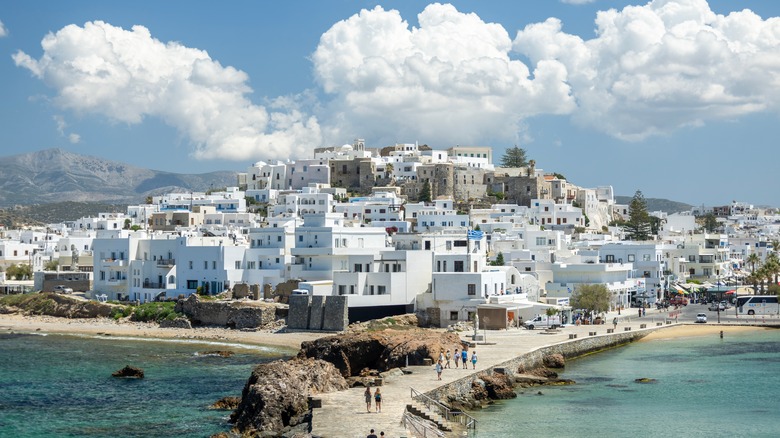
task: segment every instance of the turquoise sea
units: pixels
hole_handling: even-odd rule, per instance
[[[293,355],[295,351],[215,343],[138,340],[109,337],[84,337],[57,335],[39,335],[1,334],[0,339],[0,437],[204,437],[230,429],[226,422],[229,412],[208,410],[207,406],[225,396],[240,396],[244,384],[256,364]],[[128,364],[144,368],[145,379],[114,379],[110,374]],[[230,358],[203,355],[198,352],[227,349],[236,353]]]
[[[780,330],[759,331],[728,334],[722,339],[716,335],[639,342],[567,362],[565,372],[559,376],[576,380],[576,385],[561,387],[541,387],[522,389],[517,398],[500,402],[473,414],[479,421],[478,438],[513,436],[557,437],[780,437]],[[646,377],[657,380],[654,384],[638,384],[633,380]]]

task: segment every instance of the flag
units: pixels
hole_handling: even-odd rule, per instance
[[[481,240],[483,236],[483,231],[469,230],[467,234],[467,239],[470,240]]]

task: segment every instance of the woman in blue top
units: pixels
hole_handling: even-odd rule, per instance
[[[464,369],[467,369],[467,365],[468,355],[467,350],[464,348],[461,353],[461,357]]]

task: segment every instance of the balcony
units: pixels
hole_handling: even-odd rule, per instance
[[[142,288],[147,289],[165,289],[166,287],[164,283],[163,283],[144,282],[142,286]]]
[[[101,261],[103,266],[107,268],[114,268],[123,267],[127,266],[127,262],[126,260],[118,259],[105,259]]]
[[[175,259],[157,259],[157,266],[160,267],[166,267],[170,268],[174,266],[175,266]]]

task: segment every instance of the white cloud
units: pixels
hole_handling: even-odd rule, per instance
[[[612,10],[599,12],[596,19],[597,37],[586,41],[561,31],[561,22],[554,18],[528,26],[517,34],[513,49],[528,56],[532,63],[556,63],[562,66],[564,78],[571,86],[578,105],[573,119],[586,126],[590,126],[622,139],[637,140],[653,135],[667,133],[684,126],[699,126],[709,121],[729,119],[757,111],[777,110],[780,94],[780,18],[764,20],[749,10],[732,13],[726,16],[714,14],[705,0],[654,0],[643,6],[629,6],[620,11]]]
[[[159,117],[189,139],[195,147],[193,154],[198,159],[215,158],[241,160],[306,156],[312,148],[320,145],[320,129],[316,118],[307,116],[292,106],[289,99],[282,104],[276,102],[265,107],[252,104],[246,96],[251,91],[247,84],[248,77],[245,73],[232,67],[224,67],[203,51],[185,47],[175,42],[163,43],[153,38],[146,27],[135,26],[129,31],[98,21],[86,23],[83,27],[69,25],[52,34],[48,34],[42,41],[43,55],[37,60],[20,51],[12,56],[17,66],[24,67],[57,91],[56,103],[62,107],[80,112],[104,115],[111,120],[132,124],[139,123],[146,117]]]
[[[501,25],[483,22],[477,15],[461,13],[451,5],[431,4],[418,15],[419,27],[409,27],[396,10],[386,11],[378,6],[336,23],[323,35],[312,57],[316,79],[332,98],[322,118],[330,127],[326,137],[333,142],[362,133],[370,133],[372,139],[411,141],[417,139],[440,142],[439,146],[477,142],[487,139],[514,139],[523,118],[544,113],[566,113],[574,109],[574,101],[565,82],[565,70],[559,62],[540,62],[532,73],[522,61],[510,59],[512,43],[508,33]]]
[[[65,131],[68,126],[64,119],[61,115],[54,115],[53,118],[56,124],[56,128],[58,133],[63,137],[67,137],[69,142],[73,144],[79,143],[81,139],[80,135],[75,133],[66,133]]]
[[[3,37],[7,36],[8,34],[7,28],[4,25],[2,21],[0,21],[0,38]]]
[[[70,143],[75,144],[79,143],[81,139],[80,135],[75,133],[71,133],[68,135],[68,139]]]

